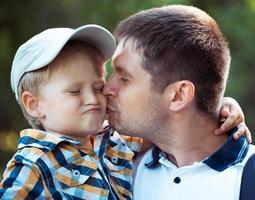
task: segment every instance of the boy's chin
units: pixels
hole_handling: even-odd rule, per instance
[[[89,133],[90,131],[90,134],[96,134],[102,130],[102,127],[104,120],[98,120],[96,123],[94,120],[93,126],[91,123],[91,126],[88,130]]]

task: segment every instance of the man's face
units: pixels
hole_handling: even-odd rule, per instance
[[[161,99],[161,95],[152,89],[151,88],[151,75],[141,67],[142,57],[140,53],[132,47],[133,41],[129,40],[124,44],[122,39],[119,43],[112,59],[113,68],[113,72],[106,85],[103,93],[108,96],[108,105],[109,123],[118,131],[123,134],[133,135],[143,137],[142,133],[145,135],[149,132],[157,130],[157,120],[165,113],[162,113]]]

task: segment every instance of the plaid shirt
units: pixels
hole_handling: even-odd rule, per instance
[[[84,199],[88,200],[121,199],[132,199],[132,160],[135,152],[139,151],[141,147],[142,141],[140,138],[121,136],[111,128],[107,127],[102,133],[93,138],[94,150],[89,149],[81,145],[79,141],[64,137],[60,137],[52,134],[37,130],[31,129],[22,130],[18,146],[18,150],[8,164],[4,174],[4,178],[0,185],[0,199]]]

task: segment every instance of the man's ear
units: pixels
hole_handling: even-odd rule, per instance
[[[174,112],[178,111],[184,108],[188,105],[189,105],[192,100],[193,100],[195,91],[195,87],[193,83],[187,80],[183,80],[171,84],[168,86],[166,86],[170,88],[166,88],[169,92],[169,109]]]
[[[28,114],[37,119],[44,117],[43,113],[42,113],[40,108],[39,105],[39,101],[37,97],[32,93],[28,91],[24,91],[21,96],[21,98],[22,104]]]

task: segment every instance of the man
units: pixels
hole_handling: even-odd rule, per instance
[[[119,24],[115,32],[119,43],[113,58],[113,73],[106,86],[104,92],[108,97],[109,122],[118,132],[143,137],[158,145],[144,154],[139,163],[134,184],[134,199],[140,200],[158,199],[170,199],[223,200],[238,199],[243,167],[248,158],[255,150],[254,146],[249,146],[243,137],[236,141],[232,139],[233,130],[220,136],[214,136],[214,131],[219,125],[218,121],[219,115],[219,103],[222,99],[229,70],[230,60],[229,48],[216,22],[204,12],[191,6],[177,6],[173,5],[140,12],[128,18]]]

